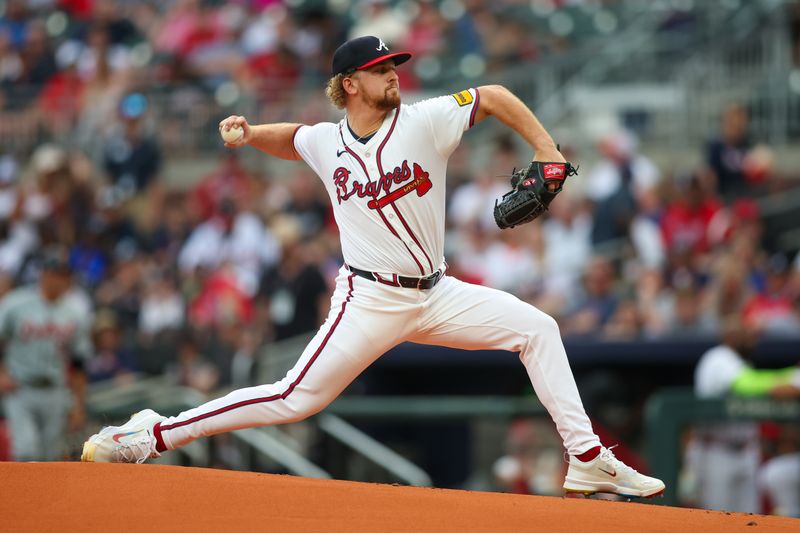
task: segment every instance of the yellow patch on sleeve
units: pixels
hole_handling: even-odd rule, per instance
[[[458,105],[462,107],[471,104],[473,101],[473,97],[472,93],[468,90],[464,90],[462,91],[451,95],[456,101]]]

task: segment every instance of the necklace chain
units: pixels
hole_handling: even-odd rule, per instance
[[[383,118],[379,119],[378,125],[373,129],[369,131],[363,135],[348,143],[344,144],[344,147],[348,147],[362,140],[367,137],[376,133],[381,127],[385,119],[385,115]],[[352,135],[354,132],[349,124],[349,120],[345,115],[345,122]]]

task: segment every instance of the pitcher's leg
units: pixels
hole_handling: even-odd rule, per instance
[[[237,390],[172,418],[167,418],[154,427],[159,451],[175,449],[201,437],[250,427],[290,423],[304,419],[320,411],[339,395],[344,388],[368,366],[396,343],[389,328],[380,340],[369,337],[362,328],[366,324],[374,324],[371,309],[363,302],[353,300],[352,274],[347,281],[347,286],[338,302],[334,299],[330,315],[286,377],[276,383]]]
[[[590,421],[584,410],[555,320],[532,306],[505,292],[481,286],[465,283],[447,276],[432,292],[429,309],[423,321],[423,331],[411,341],[473,350],[482,349],[498,349],[518,352],[538,397],[552,418],[570,455],[579,455],[600,444],[598,437],[593,432]]]
[[[570,456],[564,491],[587,494],[606,492],[636,497],[650,497],[664,492],[664,484],[660,480],[643,475],[616,459],[611,450],[602,447],[584,410],[555,321],[546,314],[510,295],[497,290],[465,283],[453,278],[445,278],[430,294],[420,334],[411,340],[416,342],[443,345],[467,349],[501,349],[519,352],[538,397],[553,419]]]

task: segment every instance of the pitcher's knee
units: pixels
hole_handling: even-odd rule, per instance
[[[536,336],[553,336],[560,337],[560,330],[557,321],[551,316],[537,309],[533,308],[529,321],[529,327],[532,334]]]
[[[286,409],[287,423],[297,422],[313,416],[323,410],[332,400],[325,397],[307,393],[292,393],[283,400]]]

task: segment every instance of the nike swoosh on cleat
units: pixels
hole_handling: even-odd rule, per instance
[[[610,472],[601,468],[598,467],[598,469],[607,474],[613,477],[616,477],[616,471]]]
[[[114,434],[111,439],[115,442],[119,443],[119,439],[126,436],[132,435],[138,432],[135,431],[134,432],[122,433]]]

